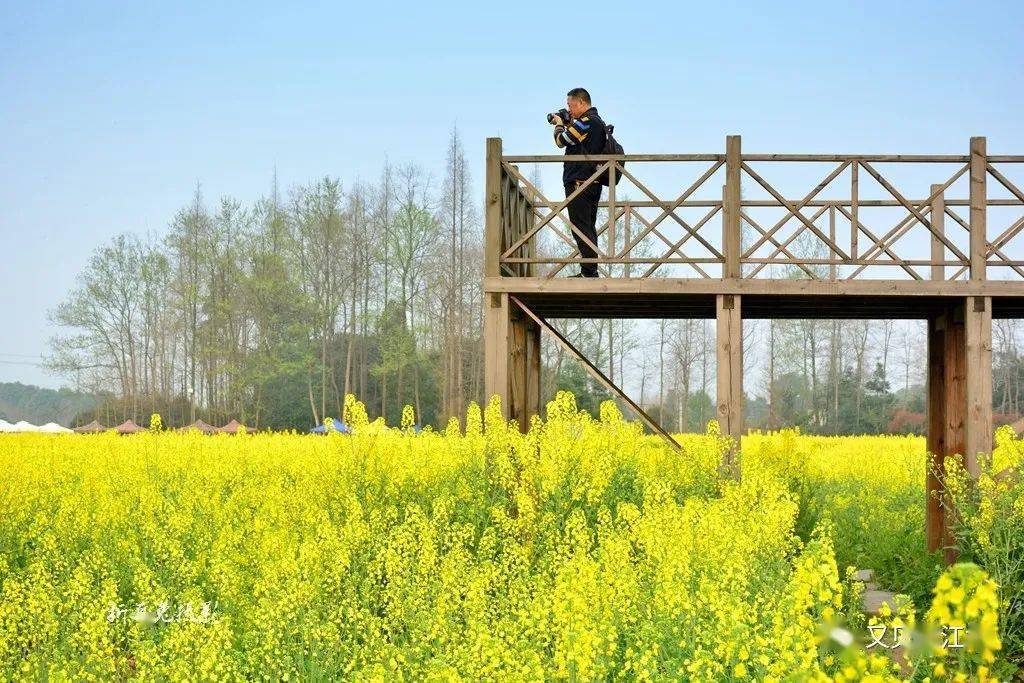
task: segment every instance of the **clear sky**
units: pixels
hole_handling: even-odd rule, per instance
[[[860,3],[459,3],[334,3],[327,9],[295,9],[296,3],[91,3],[0,2],[0,379],[57,386],[62,382],[33,365],[53,333],[45,314],[62,299],[93,248],[120,232],[161,231],[199,182],[208,201],[227,194],[248,202],[267,192],[275,165],[284,188],[329,174],[349,181],[376,178],[384,158],[439,168],[452,124],[459,125],[479,189],[485,136],[500,135],[511,153],[550,153],[550,137],[542,115],[562,105],[567,88],[583,84],[631,152],[721,152],[726,133],[742,133],[745,152],[966,153],[969,135],[987,135],[990,153],[1023,154],[1024,4],[1017,2],[889,2]]]

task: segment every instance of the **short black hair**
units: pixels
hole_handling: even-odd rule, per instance
[[[578,87],[572,89],[568,91],[567,96],[580,100],[588,104],[591,104],[591,98],[589,92],[583,88]]]

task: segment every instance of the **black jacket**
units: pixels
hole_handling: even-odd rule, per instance
[[[564,148],[567,155],[585,154],[590,155],[603,153],[606,141],[606,128],[595,107],[591,107],[579,119],[574,119],[566,126],[556,126],[554,135],[556,145]],[[597,162],[567,161],[563,165],[563,184],[569,184],[577,180],[585,180],[597,171]]]

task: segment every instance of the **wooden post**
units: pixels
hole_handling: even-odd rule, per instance
[[[944,196],[941,192],[943,184],[932,184],[929,194],[933,196],[929,218],[933,231],[931,239],[931,259],[933,263],[931,267],[931,280],[941,281],[945,280],[944,265],[936,265],[936,262],[945,261],[945,246],[937,235],[944,235],[944,225],[945,203]]]
[[[615,171],[617,167],[613,161],[609,171],[609,176],[610,180],[608,188],[608,206],[607,210],[608,222],[608,226],[606,242],[606,252],[610,258],[614,259],[617,252],[616,249],[616,185],[615,181],[616,177]],[[610,272],[614,272],[614,266],[609,265]]]
[[[926,534],[929,551],[945,547],[944,560],[951,564],[956,558],[948,516],[942,509],[942,502],[949,506],[949,498],[935,498],[942,489],[946,458],[955,454],[962,454],[968,474],[975,479],[980,475],[980,457],[987,457],[992,447],[991,397],[992,393],[991,344],[991,297],[970,296],[949,304],[944,313],[928,322],[928,450],[935,472],[929,471],[927,479]]]
[[[968,296],[964,306],[965,368],[965,446],[964,455],[966,468],[973,478],[979,478],[981,469],[979,457],[989,458],[992,448],[992,326],[991,322],[992,304],[991,297],[983,296]]]
[[[955,396],[951,395],[956,377],[955,368],[947,367],[947,361],[957,362],[957,358],[950,348],[950,339],[947,333],[953,318],[953,309],[928,320],[928,365],[927,388],[928,413],[927,449],[929,466],[926,472],[926,537],[927,549],[930,553],[942,548],[945,564],[952,564],[956,558],[948,512],[950,501],[944,491],[946,458],[954,452],[949,439],[959,437],[951,428],[947,408]]]
[[[741,136],[731,135],[726,137],[726,182],[723,192],[723,220],[722,224],[723,234],[722,241],[725,260],[723,278],[741,278],[741,229],[740,206],[741,195],[740,191],[741,165]]]
[[[510,329],[509,300],[507,293],[485,293],[485,327],[484,331],[485,349],[485,397],[488,402],[495,394],[500,398],[504,415],[508,415],[510,405],[509,384]]]
[[[829,207],[829,238],[834,244],[836,241],[836,210],[834,205]],[[829,279],[835,281],[837,277],[837,268],[836,263],[837,255],[834,251],[830,249],[829,258],[831,262],[829,266]]]
[[[531,417],[539,412],[540,392],[540,327],[515,306],[510,306],[512,343],[510,349],[509,365],[510,395],[508,417],[517,420],[521,431],[525,432],[529,429]]]
[[[722,433],[734,438],[734,446],[725,456],[722,465],[723,470],[737,480],[741,477],[740,442],[743,430],[742,341],[741,296],[717,294],[716,302],[717,389],[716,393],[717,417]]]
[[[964,306],[962,300],[950,305],[945,316],[944,349],[944,359],[943,364],[945,405],[943,410],[945,419],[944,438],[947,455],[966,453],[966,392],[965,383],[966,379],[965,354]]]
[[[501,400],[503,414],[508,419],[516,419],[522,431],[528,429],[531,416],[539,412],[540,396],[540,327],[511,304],[508,293],[487,293],[486,297],[487,307],[485,313],[485,393],[488,400],[496,394]]]
[[[485,256],[484,273],[486,277],[496,277],[500,275],[500,256],[505,247],[502,243],[502,223],[501,182],[502,142],[501,138],[488,138],[486,142],[485,214]]]
[[[851,208],[850,212],[851,218],[851,243],[850,258],[856,260],[858,256],[859,210],[859,185],[858,162],[854,160],[851,165]]]
[[[985,137],[971,137],[970,142],[969,196],[970,242],[970,280],[975,281],[986,279],[985,267],[987,258],[986,197],[987,158]]]

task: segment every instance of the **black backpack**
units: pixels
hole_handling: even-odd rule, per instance
[[[620,143],[613,137],[614,125],[606,124],[606,139],[604,147],[601,153],[609,155],[624,155],[624,149]],[[610,171],[601,175],[599,181],[601,185],[608,186],[612,184],[616,184],[622,175],[620,170],[617,170],[613,173]],[[625,168],[625,161],[617,162],[621,168]]]

